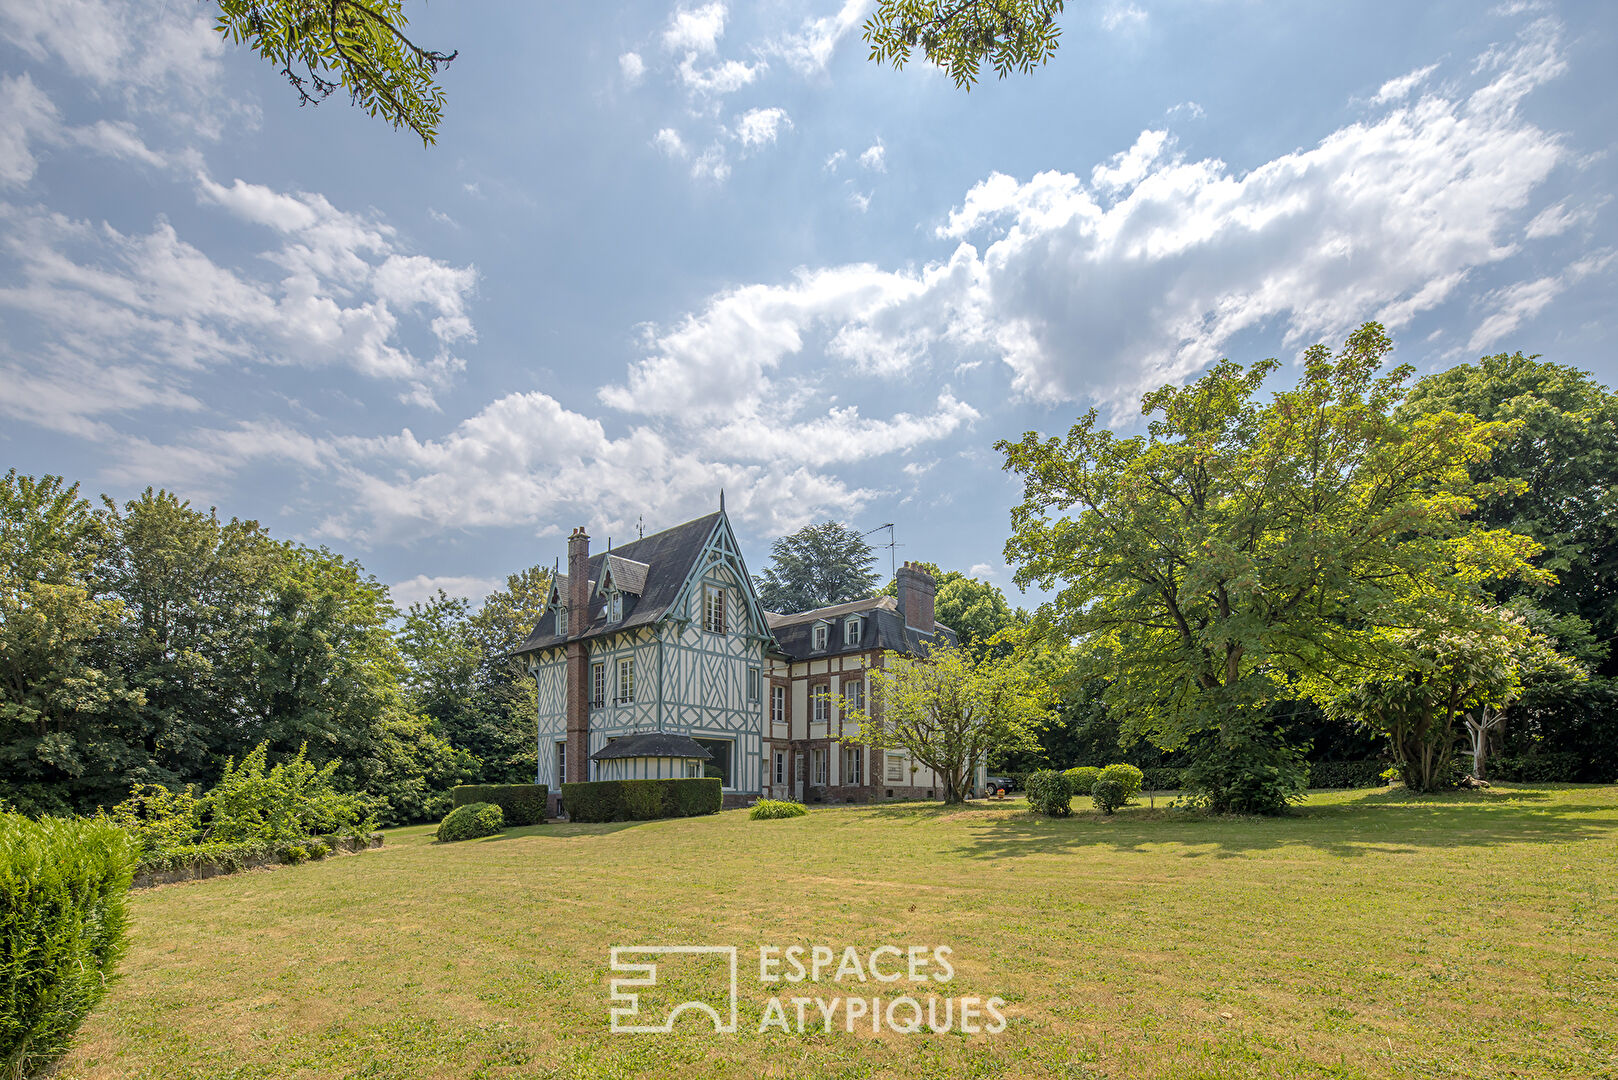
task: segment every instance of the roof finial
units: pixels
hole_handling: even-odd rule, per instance
[[[725,508],[725,504],[724,489],[721,487],[719,505],[720,511],[723,512]]]

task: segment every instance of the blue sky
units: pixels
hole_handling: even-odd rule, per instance
[[[1032,428],[1058,434],[1092,404],[1121,428],[1137,425],[1140,390],[1193,376],[1219,357],[1288,359],[1373,317],[1391,326],[1403,360],[1423,371],[1518,348],[1588,368],[1613,384],[1618,8],[1599,2],[1281,4],[1241,0],[1137,0],[1069,5],[1061,50],[1046,69],[962,92],[919,61],[900,73],[865,61],[862,3],[411,4],[416,39],[461,54],[442,79],[449,98],[439,143],[429,149],[334,99],[304,110],[268,65],[216,39],[203,4],[0,0],[0,443],[9,467],[62,474],[123,499],[152,484],[356,556],[406,602],[439,585],[474,596],[523,565],[551,562],[580,522],[603,545],[711,510],[721,488],[756,571],[773,538],[815,519],[897,525],[900,553],[1011,584],[1000,555],[1016,490],[992,444]]]

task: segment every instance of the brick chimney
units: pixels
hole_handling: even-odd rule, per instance
[[[935,581],[931,573],[918,564],[906,562],[896,573],[898,611],[906,626],[930,635],[935,629],[934,605],[935,599]]]
[[[566,769],[568,782],[589,781],[589,672],[588,651],[582,636],[588,625],[589,590],[588,571],[590,538],[581,525],[568,537],[568,578],[569,636],[566,665]]]

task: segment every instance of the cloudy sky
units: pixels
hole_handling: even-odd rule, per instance
[[[0,442],[8,467],[63,474],[124,499],[152,484],[356,556],[407,601],[438,584],[466,594],[560,553],[572,525],[620,542],[713,509],[721,488],[757,571],[774,536],[831,516],[865,529],[896,522],[900,554],[1010,582],[1000,556],[1015,488],[992,446],[1031,428],[1060,433],[1089,405],[1129,428],[1141,389],[1193,376],[1219,357],[1287,359],[1370,318],[1390,325],[1402,359],[1426,372],[1496,351],[1538,352],[1614,381],[1618,7],[1604,2],[1298,4],[1255,0],[1115,0],[1069,4],[1062,48],[1047,69],[963,92],[920,63],[898,73],[865,61],[862,1],[649,4],[410,3],[419,42],[461,54],[443,78],[449,100],[439,143],[430,149],[333,99],[303,110],[270,66],[222,43],[192,0],[0,0]]]

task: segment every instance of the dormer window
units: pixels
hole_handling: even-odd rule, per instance
[[[704,630],[713,633],[722,634],[726,632],[726,591],[723,587],[712,585],[704,585]]]
[[[608,603],[608,622],[617,623],[623,619],[623,593],[614,590],[610,595]]]
[[[824,622],[814,624],[812,632],[812,647],[814,651],[823,651],[827,648],[828,626]]]
[[[557,607],[556,622],[556,631],[558,636],[565,636],[569,633],[568,624],[568,608],[564,606]]]
[[[851,647],[859,645],[862,637],[862,620],[857,617],[851,617],[845,621],[845,645]]]

